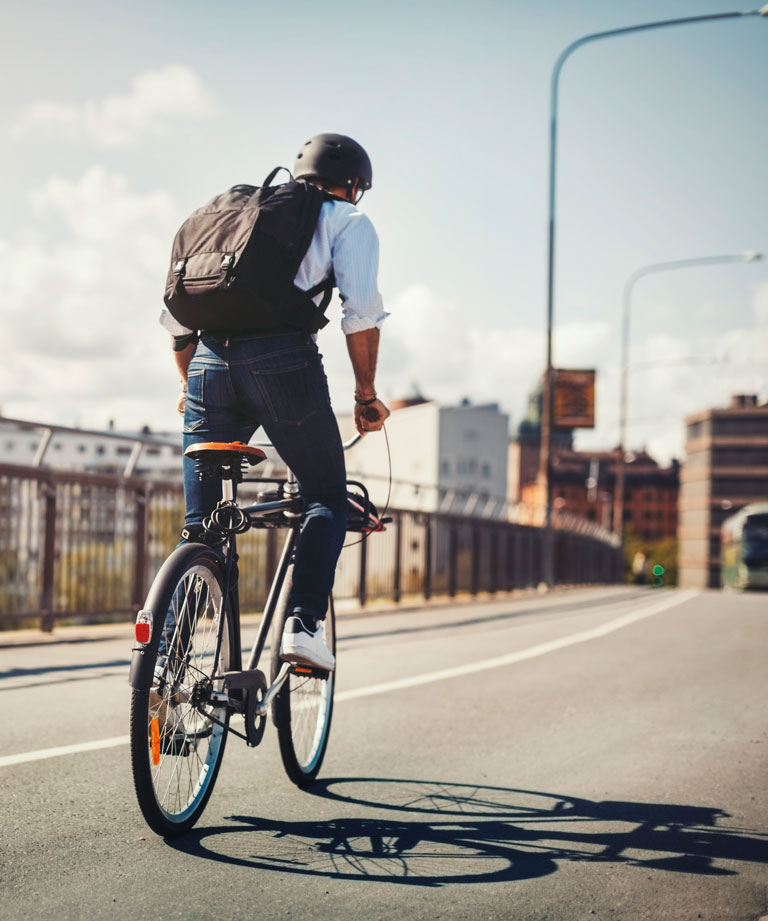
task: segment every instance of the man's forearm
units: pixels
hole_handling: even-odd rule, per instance
[[[183,381],[187,381],[188,368],[195,351],[196,344],[192,343],[182,350],[173,352],[176,363],[180,376]]]
[[[378,327],[346,335],[347,346],[354,373],[356,386],[356,393],[363,399],[375,396],[375,378],[380,334]]]

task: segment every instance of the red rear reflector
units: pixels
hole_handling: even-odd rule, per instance
[[[135,636],[138,643],[145,645],[149,643],[152,635],[153,613],[149,610],[145,609],[138,612],[135,625]]]
[[[307,668],[295,667],[294,670],[296,673],[305,674],[312,674],[312,670]]]
[[[145,644],[149,643],[151,636],[151,625],[147,623],[136,624],[135,631],[137,643]]]

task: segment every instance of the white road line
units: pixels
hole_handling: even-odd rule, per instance
[[[459,666],[426,673],[408,678],[387,682],[337,693],[334,698],[336,703],[413,687],[510,665],[531,659],[581,643],[600,638],[646,618],[654,616],[686,602],[696,595],[696,591],[677,591],[649,607],[616,618],[597,627],[530,647],[513,653]],[[99,750],[129,744],[128,735],[0,757],[0,768],[59,756]]]
[[[475,673],[513,664],[607,635],[643,619],[653,616],[685,602],[698,593],[690,590],[678,592],[654,605],[636,612],[624,615],[595,628],[550,641],[509,654],[477,662],[402,679],[338,693],[334,697],[335,702],[339,702],[416,686]]]
[[[35,761],[65,755],[104,749],[128,744],[130,737],[126,735],[82,743],[56,747],[14,755],[0,757],[0,767]]]

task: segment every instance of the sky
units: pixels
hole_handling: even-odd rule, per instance
[[[82,426],[178,430],[176,375],[167,334],[157,325],[173,233],[185,217],[215,194],[237,183],[258,184],[278,163],[290,167],[301,142],[324,130],[349,134],[365,146],[373,161],[374,185],[362,203],[381,237],[380,287],[390,315],[382,332],[377,385],[386,400],[419,393],[442,402],[498,402],[515,431],[545,365],[550,81],[554,62],[567,44],[584,35],[648,21],[725,12],[731,7],[709,0],[472,1],[390,0],[386,3],[252,0],[52,3],[7,2],[0,44],[0,181],[4,190],[0,224],[0,307],[4,352],[0,368],[0,412],[8,417]],[[626,280],[643,265],[768,250],[767,122],[764,91],[768,81],[768,16],[661,29],[589,43],[567,60],[561,73],[558,136],[553,362],[557,367],[597,369],[596,428],[577,431],[577,448],[605,450],[618,442],[621,304]],[[768,260],[651,273],[639,280],[632,293],[627,447],[646,449],[662,463],[684,455],[684,417],[746,392],[768,399]],[[337,412],[350,410],[354,386],[335,302],[319,339]]]

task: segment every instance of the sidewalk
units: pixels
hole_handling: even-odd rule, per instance
[[[357,599],[346,599],[335,602],[336,616],[346,618],[355,616],[400,613],[406,613],[433,607],[449,607],[471,603],[479,604],[539,596],[547,593],[535,588],[514,590],[509,592],[483,593],[474,596],[469,593],[462,593],[452,597],[445,595],[436,596],[426,599],[418,595],[405,597],[396,603],[390,599],[373,599],[362,606]],[[58,626],[52,633],[46,633],[37,628],[26,628],[0,632],[0,649],[16,647],[115,640],[132,641],[134,624],[132,619],[120,623]],[[257,625],[262,612],[242,614],[241,621],[244,626]],[[573,588],[587,588],[591,586],[557,586],[551,591],[560,592]]]

